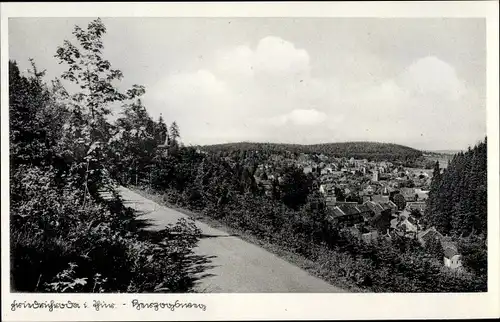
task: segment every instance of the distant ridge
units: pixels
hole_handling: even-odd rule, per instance
[[[425,152],[434,153],[443,154],[452,155],[457,154],[461,152],[464,152],[464,150],[435,150],[431,151],[427,151]]]
[[[240,142],[217,144],[200,146],[201,149],[210,152],[233,152],[238,150],[249,151],[255,151],[264,150],[274,152],[284,152],[318,154],[332,155],[340,157],[352,157],[360,159],[379,160],[399,160],[401,161],[414,160],[423,156],[422,151],[409,147],[397,144],[375,142],[360,141],[356,142],[344,142],[332,143],[310,144],[267,143],[253,142]]]

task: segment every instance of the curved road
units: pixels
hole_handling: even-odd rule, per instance
[[[227,233],[209,226],[196,220],[196,224],[202,231],[202,238],[193,252],[200,257],[209,258],[210,265],[197,282],[196,290],[201,292],[218,293],[242,293],[265,292],[282,293],[289,292],[308,293],[347,292],[333,286],[324,281],[309,274],[305,271],[279,258],[275,255],[259,247]],[[119,190],[126,204],[143,214],[138,218],[148,220],[152,225],[150,229],[161,229],[165,226],[176,221],[181,218],[188,218],[188,216],[177,211],[160,205],[126,188],[120,187]]]

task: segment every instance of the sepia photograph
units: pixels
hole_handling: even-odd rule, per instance
[[[8,141],[2,136],[2,145],[8,144],[8,176],[9,214],[3,213],[2,232],[8,232],[10,264],[10,292],[14,294],[85,293],[89,294],[246,293],[488,293],[488,198],[497,198],[488,194],[487,73],[487,20],[483,17],[197,17],[114,17],[107,15],[68,17],[8,17],[8,70],[2,94],[8,94]],[[205,304],[186,301],[180,307],[205,312]]]

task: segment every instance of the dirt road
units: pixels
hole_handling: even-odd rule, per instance
[[[194,251],[198,255],[211,260],[210,268],[202,273],[206,276],[199,279],[196,287],[197,291],[205,292],[228,293],[234,293],[272,292],[281,293],[292,292],[305,293],[346,292],[341,289],[337,288],[318,278],[312,276],[302,269],[279,258],[275,255],[259,247],[227,233],[209,226],[196,220],[196,224],[202,231],[203,236]],[[181,218],[187,218],[188,216],[177,211],[160,205],[126,188],[119,188],[120,192],[127,205],[143,213],[140,218],[150,221],[152,225],[160,229],[170,223],[174,223]]]

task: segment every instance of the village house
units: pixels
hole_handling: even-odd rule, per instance
[[[422,231],[418,234],[417,238],[420,244],[424,247],[425,247],[428,242],[433,239],[435,240],[439,240],[441,242],[444,237],[442,234],[437,231],[435,227],[431,227],[424,231]]]
[[[400,216],[400,218],[397,224],[396,225],[396,232],[401,236],[403,236],[411,238],[418,238],[419,225],[415,219],[409,216]]]
[[[350,230],[353,236],[361,240],[366,243],[370,243],[378,238],[379,234],[376,230],[370,230],[366,227],[365,226],[361,227],[351,227]]]
[[[259,184],[261,184],[264,189],[264,191],[267,196],[271,196],[272,194],[272,189],[273,189],[271,180],[261,180],[260,179]]]
[[[423,190],[420,188],[415,188],[415,193],[418,197],[417,196],[417,201],[424,201],[428,199],[428,197],[429,191]]]
[[[342,204],[335,206],[332,210],[332,214],[329,218],[333,223],[337,225],[351,227],[355,225],[363,222],[364,220],[362,216],[358,210],[357,210],[355,205]]]
[[[320,176],[321,174],[322,176],[327,175],[332,173],[332,169],[330,168],[324,167],[326,168],[322,168],[320,172]]]
[[[376,202],[368,201],[363,204],[363,206],[371,210],[373,215],[368,219],[368,223],[379,231],[383,233],[387,232],[387,230],[391,228],[392,210],[388,203],[381,204]]]
[[[376,188],[374,186],[370,185],[366,186],[362,191],[365,195],[373,195],[375,192]]]
[[[340,201],[336,203],[336,206],[349,205],[353,205],[355,206],[359,204],[356,202],[355,202]]]
[[[441,233],[437,231],[435,227],[431,227],[431,228],[419,233],[417,238],[420,244],[425,247],[431,240],[435,240],[440,242],[443,249],[443,265],[452,269],[459,269],[462,265],[461,259],[461,255],[458,251],[456,244],[451,240],[451,237],[444,237]]]
[[[335,188],[334,184],[330,183],[323,183],[325,184],[321,184],[319,188],[319,192],[325,196],[334,194],[334,190]]]
[[[371,196],[370,197],[370,201],[376,202],[379,203],[385,203],[390,202],[390,197],[387,195],[373,195]]]
[[[418,196],[417,195],[414,188],[401,188],[400,190],[400,194],[404,197],[406,202],[413,202],[417,201]]]
[[[462,266],[461,257],[456,248],[448,247],[444,250],[444,265],[452,269],[456,269],[461,267]]]
[[[360,206],[359,204],[355,207],[364,219],[366,221],[364,222],[372,220],[375,216],[376,215],[374,211],[370,207],[365,204],[361,204]]]
[[[312,166],[307,166],[303,168],[303,170],[304,174],[308,174],[312,172],[313,170]]]
[[[421,214],[424,214],[426,207],[426,202],[422,201],[417,201],[419,202],[407,202],[406,207],[406,208],[410,213],[412,210],[416,210],[420,211]]]
[[[330,209],[336,206],[337,202],[336,197],[333,195],[327,195],[325,198],[325,203],[326,207]]]

